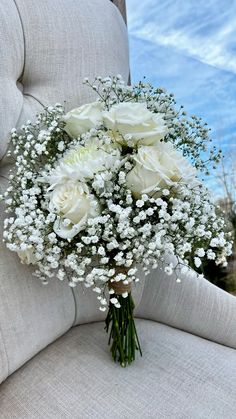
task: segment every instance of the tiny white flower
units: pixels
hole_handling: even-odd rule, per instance
[[[76,287],[76,283],[71,281],[68,283],[71,288]]]
[[[196,253],[196,255],[200,257],[204,257],[205,255],[205,250],[202,248],[198,248],[195,253]]]
[[[99,294],[101,293],[101,289],[99,287],[95,287],[94,289],[93,287],[93,291]]]
[[[140,208],[144,205],[144,201],[140,199],[136,201],[136,205],[139,209]]]
[[[59,151],[63,151],[65,149],[65,145],[64,141],[60,141],[58,144],[58,146],[57,146]]]
[[[172,275],[173,271],[173,266],[171,265],[167,266],[164,268],[165,273],[168,275]]]
[[[110,299],[110,302],[115,305],[119,303],[117,298],[114,297]]]
[[[162,192],[162,193],[164,196],[168,196],[170,193],[171,192],[167,189],[163,189]]]
[[[194,263],[197,268],[201,266],[202,263],[200,258],[198,257],[194,257]]]

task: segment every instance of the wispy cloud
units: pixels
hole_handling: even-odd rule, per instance
[[[236,2],[227,0],[227,8],[222,0],[200,1],[189,1],[183,0],[173,1],[165,0],[161,1],[151,0],[147,0],[138,5],[136,0],[128,0],[129,12],[129,26],[131,35],[141,38],[162,46],[170,47],[202,62],[231,72],[236,73],[236,57],[234,49],[235,44],[234,41],[236,33],[236,21],[234,17],[236,13]]]

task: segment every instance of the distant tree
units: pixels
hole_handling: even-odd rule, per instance
[[[236,245],[236,153],[233,153],[225,159],[222,159],[220,169],[218,174],[218,178],[221,185],[224,193],[224,197],[218,200],[218,204],[223,210],[227,220],[231,223],[233,230],[234,238],[234,242]]]
[[[227,268],[223,268],[214,264],[214,263],[210,261],[203,266],[204,273],[207,279],[224,290],[234,293],[236,292],[236,153],[234,153],[221,161],[217,177],[219,183],[223,192],[222,197],[217,200],[219,206],[224,215],[226,223],[226,227],[228,231],[232,231],[234,243],[234,252],[232,256],[229,260],[229,264]]]

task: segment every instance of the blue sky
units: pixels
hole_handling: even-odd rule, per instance
[[[188,113],[203,117],[212,129],[212,137],[215,144],[221,147],[226,157],[236,153],[236,0],[133,0],[126,0],[127,4],[131,67],[132,83],[146,76],[149,81],[158,86],[164,87],[175,94],[178,104],[183,104]],[[208,185],[214,186],[213,178]]]

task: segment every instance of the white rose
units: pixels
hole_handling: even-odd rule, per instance
[[[72,238],[79,232],[85,228],[87,219],[90,217],[96,217],[99,213],[98,203],[94,196],[90,194],[87,185],[77,182],[70,181],[64,184],[57,185],[51,193],[49,207],[50,210],[57,213],[59,217],[57,219],[54,224],[54,230],[57,235],[63,238]]]
[[[190,165],[186,159],[183,156],[181,152],[177,151],[171,143],[160,142],[155,146],[143,146],[139,148],[137,153],[134,158],[136,162],[136,164],[132,170],[127,174],[127,185],[135,197],[138,197],[144,193],[151,195],[155,194],[155,188],[158,187],[162,188],[173,185],[175,182],[188,184],[194,181],[196,174],[196,169]]]
[[[115,133],[119,132],[122,136],[116,136],[116,140],[124,145],[128,142],[133,146],[139,144],[148,145],[152,145],[164,138],[167,133],[167,127],[161,114],[156,114],[148,110],[145,103],[137,103],[123,102],[112,106],[110,110],[103,112],[103,122],[106,128]],[[126,139],[130,137],[130,141]]]
[[[65,115],[63,119],[66,123],[64,130],[73,138],[78,138],[82,134],[88,131],[93,128],[97,125],[101,123],[102,119],[102,104],[98,102],[93,102],[93,103],[82,105],[81,107],[73,109]]]
[[[17,253],[22,263],[25,264],[29,265],[30,264],[34,264],[38,261],[37,260],[34,254],[33,248],[30,248],[26,250],[21,250],[17,251]]]
[[[113,144],[104,146],[100,149],[97,139],[95,138],[84,146],[80,146],[80,145],[69,150],[61,160],[58,165],[50,174],[51,175],[45,177],[46,181],[50,183],[53,187],[58,184],[66,182],[69,180],[76,180],[85,181],[93,178],[96,173],[112,168],[117,160],[119,160],[121,154],[119,148]]]

